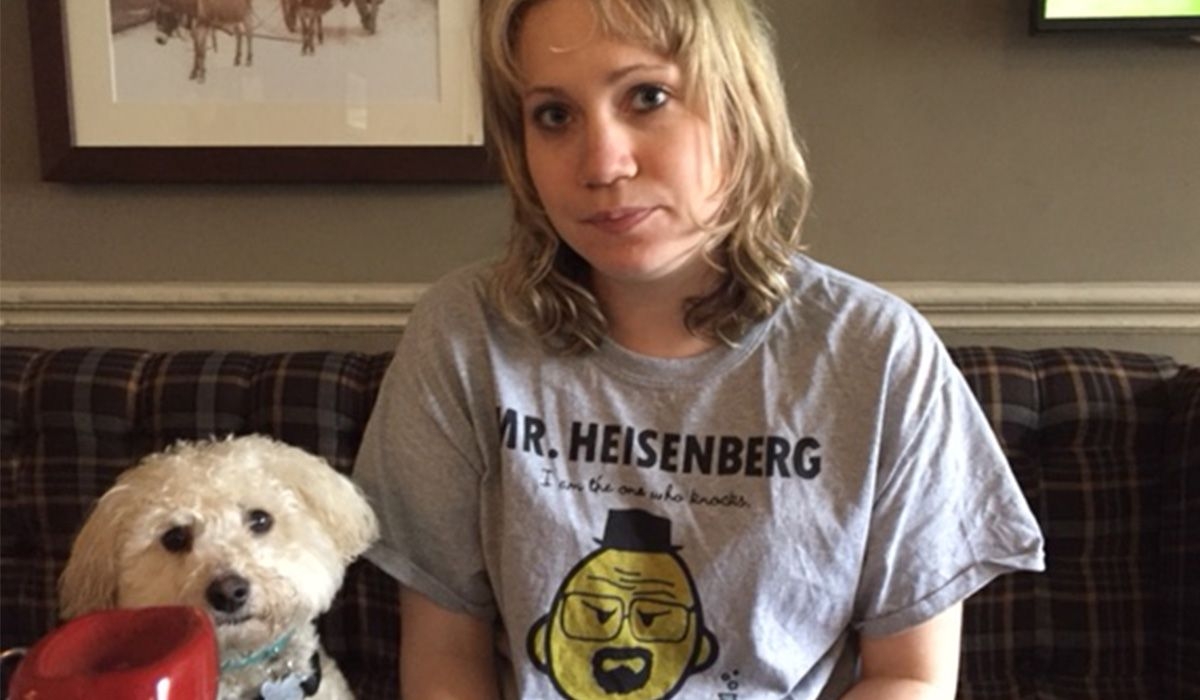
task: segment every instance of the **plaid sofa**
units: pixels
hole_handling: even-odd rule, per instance
[[[1017,476],[1047,535],[1048,573],[1003,576],[966,604],[961,699],[1200,698],[1200,369],[1178,365],[1169,358],[1089,349],[1016,350],[976,347],[951,351],[1001,438]],[[0,645],[27,645],[55,625],[55,584],[73,537],[91,505],[125,467],[178,439],[235,433],[263,432],[326,457],[338,470],[349,472],[389,356],[322,352],[259,355],[233,352],[157,353],[111,348],[52,349],[1,347],[0,442],[3,472],[0,484]],[[372,565],[363,560],[353,565],[333,609],[321,619],[323,641],[363,699],[396,697],[398,636],[397,585]]]

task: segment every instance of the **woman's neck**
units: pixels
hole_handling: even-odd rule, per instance
[[[594,280],[594,288],[608,323],[609,335],[614,342],[631,351],[651,357],[676,358],[697,355],[713,347],[717,343],[713,339],[693,333],[684,322],[685,301],[702,294],[711,285],[715,272],[705,266],[703,274],[683,279],[670,279],[641,283],[624,281],[620,282]]]

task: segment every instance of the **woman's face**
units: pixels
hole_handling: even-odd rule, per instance
[[[721,179],[711,146],[710,124],[688,104],[678,64],[642,46],[603,36],[588,0],[541,0],[527,10],[517,41],[517,57],[523,78],[522,94],[525,152],[533,184],[559,236],[591,265],[596,293],[602,294],[611,285],[638,285],[670,278],[703,280],[702,248],[706,237],[699,224],[711,220],[721,203],[715,194]]]

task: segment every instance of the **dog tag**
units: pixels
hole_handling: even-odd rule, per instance
[[[264,682],[260,688],[260,696],[262,700],[304,700],[305,693],[301,686],[303,680],[299,674],[292,674],[283,679]]]

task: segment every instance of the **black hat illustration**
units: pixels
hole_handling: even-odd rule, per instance
[[[602,540],[594,540],[606,548],[639,552],[676,552],[682,547],[671,545],[671,524],[669,520],[639,509],[610,510],[608,516]]]

